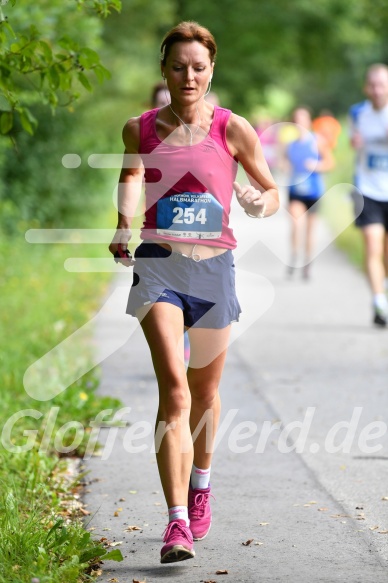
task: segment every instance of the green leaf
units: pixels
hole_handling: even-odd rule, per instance
[[[13,117],[13,112],[8,112],[8,111],[2,113],[0,123],[0,130],[2,134],[6,134],[12,129],[13,125],[13,121],[14,115]]]
[[[60,77],[57,68],[53,65],[48,71],[48,75],[50,86],[52,89],[56,89],[59,87],[60,81]]]
[[[52,107],[53,108],[57,107],[58,103],[58,97],[55,91],[50,91],[47,95],[48,101],[49,103]]]
[[[46,60],[46,61],[51,62],[52,60],[52,50],[48,43],[45,41],[41,40],[39,41],[39,45]]]
[[[46,543],[49,538],[58,528],[62,528],[64,522],[63,518],[59,518],[50,529],[47,534],[46,537]]]
[[[99,64],[99,57],[97,53],[93,50],[88,48],[82,48],[79,54],[79,59],[78,57],[79,62],[83,67],[88,68],[93,67],[91,66],[95,65]]]
[[[116,549],[109,552],[101,557],[104,560],[111,560],[119,562],[123,561],[123,556],[120,550],[118,549]]]
[[[80,72],[78,74],[78,78],[81,83],[88,91],[92,91],[92,87],[88,79],[84,73]]]
[[[62,36],[58,41],[58,45],[66,50],[71,51],[77,51],[79,50],[79,46],[77,42],[68,36]]]
[[[97,65],[97,66],[93,68],[93,72],[94,72],[99,82],[99,83],[103,83],[105,79],[110,79],[111,75],[108,69],[107,69],[101,65]]]
[[[19,114],[21,123],[24,130],[31,135],[33,135],[34,131],[34,126],[35,128],[37,124],[37,120],[27,108],[22,108],[24,109],[18,109]]]
[[[80,555],[80,561],[81,563],[85,563],[97,557],[98,557],[106,556],[106,551],[104,547],[100,546],[96,546],[84,552]]]
[[[0,22],[1,28],[7,30],[15,39],[16,37],[16,35],[13,29],[9,23],[5,20],[4,20]]]

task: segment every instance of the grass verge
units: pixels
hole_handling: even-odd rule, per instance
[[[114,412],[121,404],[118,400],[96,394],[99,378],[99,371],[92,367],[88,344],[75,339],[70,352],[63,351],[61,365],[65,371],[72,368],[75,353],[90,370],[54,398],[47,401],[33,399],[24,388],[23,377],[27,368],[89,321],[98,308],[111,277],[110,273],[69,273],[64,268],[64,261],[69,257],[109,257],[106,245],[30,245],[26,241],[22,231],[0,242],[0,250],[4,259],[0,277],[2,289],[3,307],[0,317],[0,370],[2,381],[0,397],[0,419],[2,430],[0,449],[0,583],[73,583],[94,579],[100,558],[120,560],[121,551],[109,549],[91,538],[91,533],[84,530],[82,506],[73,504],[79,478],[67,479],[67,456],[82,456],[89,439],[91,421],[101,410],[110,409]],[[58,371],[46,369],[42,382],[53,380]],[[108,227],[115,224],[113,218]]]

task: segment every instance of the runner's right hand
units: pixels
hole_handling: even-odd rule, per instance
[[[116,232],[112,241],[109,246],[109,250],[117,259],[117,254],[119,254],[121,258],[117,261],[128,267],[135,264],[135,262],[128,250],[128,243],[132,236],[132,231],[128,228],[117,228]],[[130,257],[126,258],[125,255],[129,253]]]

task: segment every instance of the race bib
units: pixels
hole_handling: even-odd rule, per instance
[[[367,158],[367,165],[369,169],[383,171],[388,171],[388,155],[376,154],[370,154]]]
[[[222,225],[223,207],[215,198],[211,193],[196,193],[186,192],[160,199],[157,203],[157,234],[183,238],[206,239],[211,239],[220,238],[222,231]]]

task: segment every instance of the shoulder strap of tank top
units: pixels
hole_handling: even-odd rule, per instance
[[[149,148],[147,147],[150,140],[156,137],[155,123],[155,119],[157,114],[158,109],[155,109],[144,112],[141,116],[140,119],[140,137],[139,152],[147,152]]]
[[[212,124],[210,134],[213,139],[224,148],[226,152],[230,154],[227,144],[226,137],[226,127],[231,114],[231,110],[227,109],[217,106],[215,106],[213,123]]]

